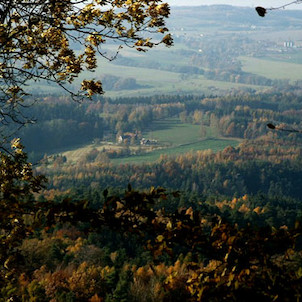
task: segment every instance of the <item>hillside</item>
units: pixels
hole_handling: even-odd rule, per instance
[[[264,19],[260,18],[252,8],[245,8],[222,5],[213,6],[185,7],[173,7],[168,24],[174,39],[174,46],[170,48],[160,48],[152,49],[145,53],[139,53],[126,47],[120,50],[116,60],[109,62],[102,58],[99,66],[93,74],[84,72],[80,79],[69,88],[76,90],[82,78],[87,77],[92,77],[103,81],[107,96],[113,97],[164,94],[222,94],[231,89],[250,91],[261,91],[294,83],[301,78],[300,66],[302,59],[302,40],[300,34],[302,11],[273,11]],[[36,93],[55,92],[62,93],[47,84],[32,85],[32,91]],[[104,46],[108,56],[113,56],[117,50],[117,45],[110,43]],[[259,64],[254,64],[255,59],[261,60]],[[267,72],[263,72],[263,64]],[[283,63],[276,65],[275,61]]]

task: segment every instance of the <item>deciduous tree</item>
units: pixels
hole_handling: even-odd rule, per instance
[[[27,120],[22,114],[22,107],[24,98],[27,94],[25,87],[30,82],[43,80],[57,84],[70,93],[75,97],[82,95],[90,97],[96,93],[103,93],[101,82],[92,80],[84,80],[81,85],[82,93],[76,93],[70,90],[67,84],[72,82],[83,70],[94,71],[97,66],[97,56],[99,55],[111,60],[117,55],[107,56],[103,46],[105,42],[113,41],[136,49],[142,51],[162,43],[168,46],[172,44],[172,40],[165,25],[165,20],[169,15],[169,5],[159,0],[69,0],[64,1],[56,0],[0,0],[0,118],[3,125],[13,122],[23,123]],[[79,51],[74,50],[75,43],[78,47]]]

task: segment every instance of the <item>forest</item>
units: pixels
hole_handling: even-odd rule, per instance
[[[246,93],[221,97],[177,96],[159,96],[140,98],[101,99],[93,103],[88,103],[75,106],[71,101],[46,97],[42,103],[30,109],[32,114],[39,117],[38,123],[21,130],[21,137],[27,148],[32,161],[41,160],[36,170],[48,177],[49,182],[48,189],[64,191],[71,187],[83,186],[87,188],[96,188],[117,187],[123,190],[129,183],[136,188],[145,189],[151,186],[162,186],[168,189],[194,192],[199,194],[228,196],[228,198],[261,192],[268,195],[283,196],[299,199],[301,195],[300,174],[301,138],[299,133],[276,131],[268,128],[267,124],[272,122],[281,127],[292,129],[301,129],[300,111],[302,99],[296,94],[283,92],[254,95]],[[184,134],[188,136],[191,131],[196,131],[197,142],[192,143],[181,153],[177,153],[179,146],[174,148],[177,138],[170,139],[163,135],[153,144],[146,144],[142,137],[156,137],[156,127],[160,121],[160,127],[167,127],[168,134],[173,135],[181,129],[174,124],[175,119],[184,129]],[[190,149],[203,143],[207,146],[209,141],[219,140],[227,139],[223,148],[216,153],[208,149],[200,150]],[[147,160],[148,156],[159,153],[158,157]],[[126,136],[123,141],[117,141],[122,135]],[[74,153],[68,150],[74,147]]]
[[[30,108],[30,114],[40,117],[37,123],[20,130],[31,157],[39,162],[34,173],[27,164],[27,157],[19,140],[12,146],[18,156],[9,163],[17,168],[14,177],[2,170],[2,175],[8,178],[8,189],[2,186],[2,195],[17,204],[22,204],[23,213],[18,213],[18,224],[9,224],[14,238],[22,238],[21,242],[4,241],[13,251],[4,263],[14,277],[2,290],[2,297],[21,297],[24,301],[221,301],[222,296],[229,301],[253,301],[258,298],[264,301],[292,301],[300,295],[301,262],[300,223],[302,213],[301,200],[301,139],[299,133],[278,131],[266,127],[269,122],[279,127],[297,129],[301,127],[300,115],[301,97],[297,94],[285,92],[256,95],[245,93],[221,97],[191,96],[162,96],[112,99],[104,98],[77,106],[65,97],[44,97],[42,103]],[[148,134],[154,123],[172,118],[198,127],[201,141],[216,136],[237,139],[236,146],[228,146],[219,151],[204,150],[161,156],[157,160],[143,163],[115,163],[114,160],[142,156],[153,151],[133,139],[117,142],[117,134],[128,133]],[[91,146],[76,161],[65,151],[73,146],[77,151],[80,143]],[[12,216],[12,208],[5,208],[5,212]],[[47,175],[47,183],[42,179],[37,175]],[[25,166],[29,172],[19,174]],[[141,147],[138,155],[135,147]],[[73,126],[66,129],[66,123]]]
[[[43,188],[45,178],[33,174],[20,141],[16,140],[12,146],[16,155],[13,160],[6,154],[1,155],[2,162],[9,163],[1,169],[3,183],[0,194],[11,203],[9,207],[2,207],[1,216],[2,227],[11,235],[2,237],[1,255],[3,263],[1,296],[27,301],[218,301],[225,299],[232,301],[253,301],[257,299],[264,301],[292,301],[299,297],[301,290],[301,245],[300,204],[289,198],[245,195],[231,200],[203,199],[186,195],[186,203],[180,207],[181,192],[169,192],[159,187],[137,192],[130,186],[123,192],[115,192],[77,189],[60,195],[41,195],[36,200],[33,194]]]
[[[116,302],[239,301],[301,301],[302,291],[302,123],[301,119],[302,103],[300,72],[301,52],[299,41],[300,12],[284,11],[266,16],[267,21],[262,22],[253,10],[222,5],[173,8],[160,0],[148,1],[44,1],[32,2],[0,0],[0,289],[0,302]],[[283,40],[290,34],[294,41]]]

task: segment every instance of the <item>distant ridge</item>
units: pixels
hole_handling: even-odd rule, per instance
[[[207,21],[215,21],[215,25],[221,24],[221,26],[225,26],[227,20],[230,24],[239,24],[237,25],[248,23],[259,26],[271,26],[275,28],[281,26],[285,28],[292,26],[300,28],[302,24],[302,10],[277,10],[270,12],[265,21],[265,22],[260,18],[253,7],[242,7],[223,4],[217,4],[213,5],[185,6],[173,6],[172,9],[171,20],[179,20],[184,21],[186,19],[187,26],[190,27],[189,19],[193,25],[196,22],[204,23]]]
[[[244,0],[246,1],[238,0],[189,0],[191,1],[183,0],[165,0],[172,6],[191,6],[212,5],[227,5],[241,7],[254,7],[260,5],[262,5],[266,7],[274,7],[284,5],[286,1],[280,0],[269,0],[264,3],[260,0],[257,1],[253,0]],[[286,8],[289,9],[298,9],[298,10],[302,9],[302,5],[293,5],[293,6]]]

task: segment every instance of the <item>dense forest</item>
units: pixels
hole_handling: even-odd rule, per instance
[[[115,192],[77,189],[58,196],[42,195],[36,200],[32,194],[42,189],[45,179],[33,174],[20,141],[15,140],[12,146],[16,155],[14,159],[4,154],[0,155],[3,163],[1,171],[5,185],[1,185],[1,195],[11,204],[1,210],[3,228],[10,234],[2,239],[1,258],[4,262],[4,268],[1,272],[1,298],[12,297],[17,301],[37,301],[219,301],[223,299],[235,301],[253,301],[257,299],[264,301],[292,301],[298,297],[301,291],[301,227],[300,223],[301,205],[293,200],[278,197],[270,198],[261,195],[252,197],[247,195],[229,200],[203,200],[198,197],[186,196],[190,202],[180,206],[181,193],[153,187],[144,191],[136,191],[129,185],[125,192]]]

